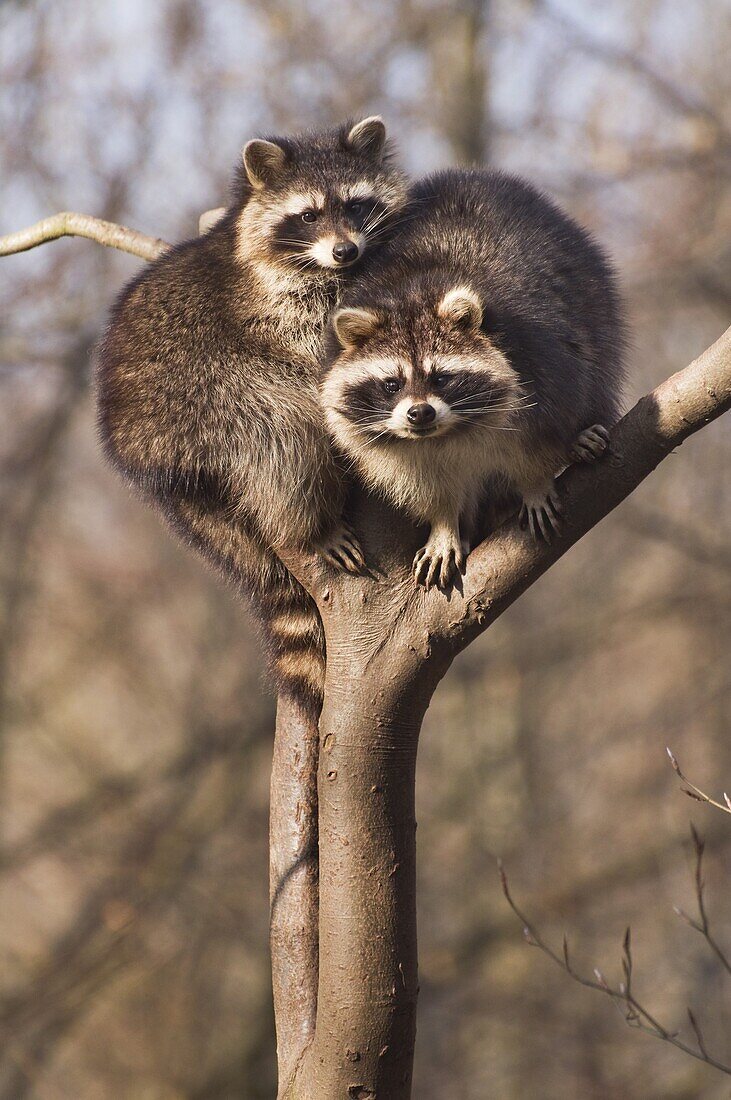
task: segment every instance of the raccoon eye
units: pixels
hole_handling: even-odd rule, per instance
[[[385,393],[389,395],[393,395],[399,391],[401,387],[401,380],[393,378],[392,379],[388,379],[383,382],[382,387]]]
[[[358,201],[353,201],[348,204],[348,212],[356,216],[360,215],[363,211],[365,207],[364,202]]]
[[[317,221],[317,213],[312,210],[305,210],[301,215],[301,220],[304,222],[311,223]]]
[[[445,373],[438,373],[433,375],[431,381],[434,388],[439,389],[443,388],[449,380],[449,375]]]

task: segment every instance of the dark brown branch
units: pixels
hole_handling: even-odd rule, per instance
[[[100,244],[130,253],[148,261],[155,259],[171,246],[163,240],[146,235],[132,229],[88,215],[71,212],[61,212],[43,219],[31,226],[0,238],[0,257],[25,251],[65,236],[78,236],[88,238]]]
[[[575,969],[571,961],[567,938],[564,934],[561,956],[546,943],[539,932],[518,907],[512,897],[504,869],[500,863],[499,867],[502,889],[508,904],[523,926],[523,936],[528,944],[537,948],[576,982],[584,987],[598,991],[609,997],[621,1013],[627,1025],[667,1042],[688,1055],[711,1066],[724,1074],[731,1075],[731,1065],[725,1064],[708,1053],[696,1018],[691,1009],[686,1009],[696,1040],[697,1048],[690,1046],[665,1026],[638,1001],[632,991],[633,963],[630,927],[626,929],[622,946],[622,965],[624,980],[615,988],[609,983],[601,970],[595,967],[593,979],[585,976]]]

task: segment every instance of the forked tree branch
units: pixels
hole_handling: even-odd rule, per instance
[[[71,212],[60,212],[19,231],[0,237],[0,257],[22,252],[65,236],[78,236],[90,239],[100,244],[132,254],[148,261],[154,260],[171,246],[164,240],[146,235],[138,231],[88,215]]]
[[[433,657],[437,648],[448,661],[498,618],[530,586],[573,545],[624,500],[683,441],[731,408],[731,327],[695,361],[639,400],[613,429],[608,457],[595,465],[571,466],[557,481],[564,517],[562,532],[549,543],[537,541],[514,520],[503,525],[470,554],[465,575],[447,597],[435,588],[426,592],[412,582],[411,563],[415,549],[421,544],[421,532],[378,500],[360,494],[354,504],[354,520],[372,570],[367,577],[334,576],[315,555],[290,555],[287,562],[312,593],[327,624],[336,608],[347,608],[357,637],[359,623],[369,621],[368,638],[361,644],[374,654],[394,641],[393,630],[406,646],[413,637],[420,641],[415,666]]]

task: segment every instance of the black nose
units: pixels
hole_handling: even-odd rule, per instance
[[[427,426],[433,422],[436,416],[436,411],[428,402],[421,402],[411,406],[408,410],[406,414],[408,421],[413,425],[419,427]]]
[[[353,241],[340,241],[335,244],[333,248],[333,258],[339,263],[349,263],[356,259],[359,252],[358,247]]]

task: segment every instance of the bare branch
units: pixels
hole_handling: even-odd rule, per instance
[[[697,1048],[690,1046],[662,1024],[636,999],[631,989],[633,965],[630,928],[626,930],[622,947],[622,962],[624,981],[615,988],[610,984],[601,970],[594,968],[594,979],[586,977],[576,970],[570,962],[567,939],[564,935],[562,955],[557,954],[543,939],[540,933],[521,911],[513,900],[503,866],[499,862],[499,870],[503,892],[508,904],[523,926],[523,936],[528,944],[537,948],[580,985],[596,990],[608,996],[619,1010],[628,1025],[669,1043],[686,1054],[713,1067],[723,1073],[731,1076],[731,1065],[726,1065],[708,1053],[697,1019],[689,1007],[687,1012],[696,1040]]]
[[[699,914],[699,920],[694,919],[678,906],[673,907],[676,914],[688,925],[703,936],[709,946],[716,956],[727,973],[731,974],[731,962],[712,934],[705,904],[702,862],[705,849],[705,842],[691,823],[691,831],[695,854],[695,872],[694,876],[696,897]]]
[[[725,791],[723,794],[723,803],[715,800],[708,795],[688,780],[681,770],[677,759],[669,747],[666,750],[674,770],[686,787],[681,788],[683,792],[694,800],[708,804],[726,813],[731,814],[731,799]],[[694,837],[696,836],[694,829]]]
[[[43,219],[31,226],[0,238],[0,256],[19,253],[64,236],[78,236],[85,237],[103,245],[127,252],[149,261],[154,260],[171,246],[164,240],[146,235],[132,229],[88,215],[71,212],[61,212]]]

